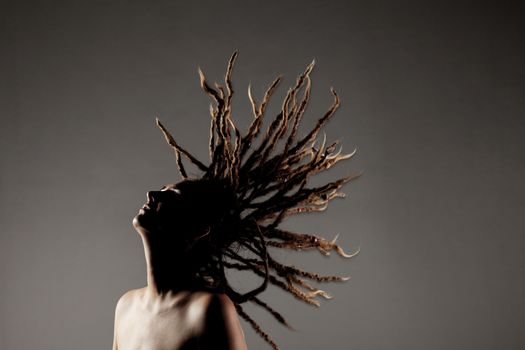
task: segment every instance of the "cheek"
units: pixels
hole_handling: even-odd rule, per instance
[[[180,222],[185,221],[189,214],[188,210],[180,205],[176,205],[169,203],[159,203],[156,212],[157,216],[162,220],[167,221]]]
[[[178,212],[171,210],[167,210],[167,208],[162,209],[157,212],[153,213],[154,217],[154,221],[157,227],[164,229],[162,230],[171,231],[181,229],[184,225],[184,215]]]

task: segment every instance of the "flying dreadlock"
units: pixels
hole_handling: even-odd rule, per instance
[[[260,105],[253,97],[249,86],[248,94],[254,119],[243,136],[232,120],[231,102],[234,92],[230,76],[238,52],[234,52],[229,61],[225,77],[225,87],[216,83],[214,88],[209,85],[202,71],[199,69],[201,88],[215,101],[210,106],[211,121],[209,147],[210,165],[205,165],[179,145],[157,118],[157,124],[174,151],[179,172],[184,180],[188,178],[181,156],[185,157],[204,173],[201,180],[220,181],[227,184],[236,199],[236,205],[229,212],[236,222],[234,232],[230,231],[230,239],[224,239],[213,251],[215,266],[209,278],[215,281],[218,290],[225,292],[235,304],[237,311],[273,349],[280,349],[277,345],[243,309],[240,304],[250,301],[266,309],[283,325],[290,327],[282,315],[257,297],[270,283],[290,293],[298,299],[316,306],[320,305],[316,297],[330,298],[329,294],[310,285],[306,280],[318,282],[347,281],[348,277],[324,275],[301,270],[297,267],[280,263],[271,256],[268,247],[296,250],[316,249],[326,256],[334,249],[341,257],[349,258],[359,253],[347,254],[335,243],[337,237],[331,241],[316,235],[293,232],[277,228],[287,216],[303,213],[324,211],[332,199],[346,196],[338,190],[347,183],[361,175],[360,173],[342,178],[319,187],[306,187],[309,177],[334,166],[338,161],[351,158],[357,150],[347,154],[341,154],[342,147],[336,152],[337,141],[326,147],[326,136],[320,145],[316,146],[318,132],[328,122],[340,105],[339,97],[332,87],[331,92],[335,99],[327,112],[319,119],[313,129],[303,137],[296,140],[299,123],[309,102],[311,86],[310,75],[314,67],[314,60],[297,79],[295,85],[287,93],[279,113],[269,125],[259,146],[252,150],[252,144],[259,134],[268,102],[283,77],[277,77],[268,87]],[[225,274],[225,269],[233,269],[250,271],[263,278],[262,285],[247,293],[239,293],[228,284]],[[280,154],[272,154],[279,140],[284,140],[284,148]],[[298,99],[302,89],[302,96]]]

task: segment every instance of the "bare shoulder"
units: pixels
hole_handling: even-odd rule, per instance
[[[246,350],[246,345],[244,335],[237,314],[235,306],[231,299],[225,294],[208,294],[208,306],[206,311],[204,333],[204,340],[202,344],[202,349],[223,349]]]
[[[232,315],[236,315],[236,311],[235,306],[231,299],[225,294],[204,292],[193,292],[191,298],[193,303],[201,305],[204,309],[206,313],[207,318],[212,317],[224,316],[232,314]]]
[[[136,299],[137,298],[143,296],[145,292],[146,288],[142,288],[130,290],[126,292],[119,298],[118,303],[126,303]]]
[[[144,295],[145,289],[146,288],[142,288],[138,289],[135,289],[128,291],[121,296],[118,301],[116,307],[116,314],[120,313],[129,307],[133,302],[139,298]]]
[[[236,311],[235,306],[231,299],[225,294],[210,294],[208,297],[209,302],[208,307],[209,312],[218,312],[224,315],[224,316],[228,315],[232,313],[236,316]]]

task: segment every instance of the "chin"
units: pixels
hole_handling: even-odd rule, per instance
[[[137,215],[133,218],[132,223],[134,227],[139,233],[145,230],[145,228],[143,224],[144,220],[144,214],[141,209]]]
[[[139,225],[140,227],[139,220],[139,215],[137,215],[132,219],[132,223],[135,229],[138,229]]]

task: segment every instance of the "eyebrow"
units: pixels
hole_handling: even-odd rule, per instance
[[[174,188],[170,188],[169,190],[175,192],[179,194],[181,193],[180,189],[176,187],[172,187]],[[167,190],[168,190],[167,185],[163,186],[160,190],[160,191]]]

